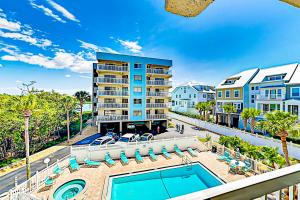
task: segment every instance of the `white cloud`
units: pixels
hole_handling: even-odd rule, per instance
[[[65,76],[66,78],[70,78],[72,76],[70,74],[66,74]]]
[[[24,82],[20,80],[16,80],[16,83],[22,83]]]
[[[52,0],[48,0],[48,2],[51,6],[62,14],[62,15],[70,20],[77,22],[80,22],[77,18],[66,9],[62,6],[58,4]]]
[[[4,67],[3,66],[0,62],[0,68]]]
[[[2,9],[0,9],[0,29],[5,29],[11,31],[20,31],[21,27],[21,23],[17,21],[14,22],[7,19],[7,17],[5,13],[4,14]]]
[[[142,48],[138,43],[138,41],[134,41],[124,40],[118,39],[118,40],[123,47],[127,49],[131,52],[136,54],[141,53],[142,49]]]
[[[78,76],[85,79],[92,79],[92,77],[90,76],[82,75]]]
[[[80,47],[85,49],[93,51],[93,53],[98,51],[102,52],[113,53],[118,54],[120,53],[108,47],[101,47],[91,43],[85,42],[81,40],[78,39],[77,42],[78,40],[81,44],[81,46]]]
[[[31,6],[36,9],[39,10],[40,10],[47,16],[51,17],[57,21],[64,23],[66,23],[66,21],[62,19],[62,18],[55,14],[54,14],[52,10],[42,5],[39,5],[35,3],[35,0],[29,0]]]

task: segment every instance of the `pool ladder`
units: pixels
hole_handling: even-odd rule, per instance
[[[182,164],[186,165],[187,169],[190,170],[192,169],[192,162],[188,156],[186,154],[183,158],[182,156]]]

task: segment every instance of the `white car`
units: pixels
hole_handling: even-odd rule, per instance
[[[139,141],[149,141],[154,139],[153,135],[150,133],[146,133],[142,135],[141,135],[139,139]]]
[[[90,145],[94,146],[97,145],[112,144],[116,143],[114,142],[116,141],[112,138],[108,136],[105,136],[101,137],[93,141]]]
[[[137,141],[138,137],[138,135],[132,134],[126,134],[122,136],[121,136],[117,142],[116,143],[116,144],[120,144],[124,143],[133,142]]]

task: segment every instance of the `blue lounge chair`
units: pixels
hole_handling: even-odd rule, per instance
[[[129,163],[128,158],[127,158],[125,153],[123,150],[120,154],[121,163],[125,165]]]
[[[60,168],[57,164],[53,169],[53,174],[57,176],[61,174],[62,172],[61,166]]]
[[[152,161],[156,161],[157,159],[157,157],[154,152],[152,148],[149,149],[149,154],[150,158]]]
[[[229,164],[233,159],[233,157],[229,154],[225,160],[225,162]]]
[[[230,164],[229,167],[229,172],[233,174],[236,174],[237,172],[237,165],[233,164]]]
[[[70,164],[70,167],[71,171],[79,170],[80,168],[78,163],[77,162],[75,157],[71,157],[69,160]]]
[[[109,153],[107,152],[105,155],[105,161],[108,166],[112,166],[115,165],[115,161],[111,158]]]
[[[177,145],[174,145],[174,148],[175,152],[179,157],[183,157],[184,156],[183,152],[179,149]]]
[[[96,161],[93,161],[89,159],[85,159],[84,161],[86,166],[89,167],[96,167],[100,166],[101,163]]]
[[[44,181],[45,185],[45,187],[49,188],[53,186],[54,182],[54,179],[52,179],[48,176],[47,175]]]
[[[193,157],[197,157],[197,154],[192,148],[188,147],[187,150],[189,154]]]
[[[250,160],[244,160],[245,165],[242,169],[243,172],[248,172],[252,170],[252,165]]]
[[[170,159],[171,157],[171,156],[167,151],[165,147],[163,147],[162,150],[162,152],[164,156],[166,159]]]
[[[235,159],[239,161],[241,160],[241,157],[240,152],[236,151],[235,154]]]
[[[220,155],[217,159],[221,161],[226,161],[227,159],[230,155],[228,151],[225,151],[223,155]]]
[[[135,152],[135,156],[137,164],[138,163],[142,163],[143,161],[143,159],[141,155],[139,150],[137,149]]]

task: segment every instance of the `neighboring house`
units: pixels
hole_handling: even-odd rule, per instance
[[[199,112],[195,109],[195,105],[200,102],[214,101],[215,99],[215,90],[213,86],[206,85],[194,83],[189,82],[191,83],[184,84],[177,87],[172,91],[172,104],[171,109],[172,111],[185,112],[193,113],[197,113]]]
[[[171,60],[160,59],[144,57],[98,52],[97,57],[98,62],[93,64],[93,116],[94,122],[98,127],[98,131],[102,133],[112,129],[116,132],[145,131],[155,130],[158,125],[162,131],[167,128],[168,97],[169,89],[173,86],[169,80],[172,75],[170,69],[172,62]]]
[[[240,119],[240,114],[243,108],[249,108],[249,83],[255,76],[259,72],[259,68],[254,68],[256,69],[247,70],[234,75],[229,77],[224,80],[217,86],[216,91],[216,122],[222,124],[227,124],[228,113],[224,113],[223,107],[226,103],[232,105],[236,108],[237,112],[230,115],[231,126],[235,127],[239,127]]]
[[[249,90],[250,101],[249,103],[251,107],[258,109],[262,111],[262,115],[267,112],[271,112],[277,110],[281,111],[290,112],[296,115],[300,118],[299,112],[300,104],[300,68],[296,62],[295,64],[291,64],[262,69],[258,73],[253,79],[250,83],[250,92]]]

